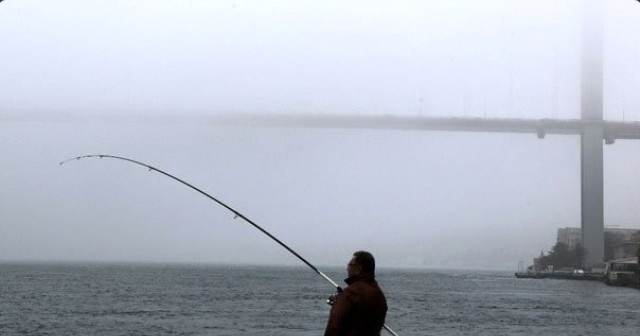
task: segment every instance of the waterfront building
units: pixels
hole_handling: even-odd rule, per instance
[[[605,237],[615,237],[612,241],[616,245],[609,248],[613,250],[613,255],[610,255],[610,258],[618,259],[636,255],[638,246],[639,243],[633,238],[638,235],[639,235],[640,229],[605,227],[604,230]],[[557,232],[557,242],[567,245],[569,250],[573,250],[576,246],[582,242],[582,229],[578,227],[566,227],[564,228],[559,228]],[[608,243],[606,238],[605,239],[605,244]]]
[[[629,240],[631,241],[626,241],[614,247],[614,259],[626,259],[638,257],[638,252],[640,249],[640,240]]]
[[[557,232],[557,243],[563,243],[567,246],[569,250],[574,250],[577,245],[581,243],[582,239],[582,229],[573,227],[568,227],[564,228],[559,228]]]

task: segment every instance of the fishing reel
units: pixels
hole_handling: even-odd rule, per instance
[[[339,293],[335,293],[335,294],[329,296],[327,300],[326,299],[327,304],[331,305],[332,306],[334,305],[336,300]]]
[[[335,303],[339,294],[342,292],[342,288],[339,286],[337,286],[337,292],[329,297],[326,302],[330,305],[333,306]]]

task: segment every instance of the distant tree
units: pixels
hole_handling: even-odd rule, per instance
[[[540,267],[545,268],[552,265],[554,269],[565,268],[582,268],[582,262],[584,255],[584,248],[579,243],[574,249],[570,249],[566,243],[557,242],[547,254],[540,257]]]

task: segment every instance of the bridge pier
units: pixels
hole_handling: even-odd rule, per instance
[[[583,261],[584,267],[588,269],[595,268],[601,268],[604,263],[604,245],[603,176],[603,128],[602,123],[592,123],[584,126],[581,138],[581,211],[582,243],[585,253]]]

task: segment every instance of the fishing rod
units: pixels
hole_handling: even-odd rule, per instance
[[[151,171],[155,171],[189,187],[217,203],[233,213],[235,217],[233,218],[241,218],[280,245],[292,254],[309,267],[315,272],[335,287],[338,292],[343,289],[338,284],[299,254],[273,235],[238,211],[216,198],[187,182],[177,177],[155,167],[139,161],[124,157],[105,154],[93,154],[91,155],[84,155],[62,161],[59,163],[62,165],[70,161],[79,160],[87,158],[104,158],[115,159],[124,161],[145,167]],[[384,329],[394,336],[399,336],[394,331],[385,324]]]

